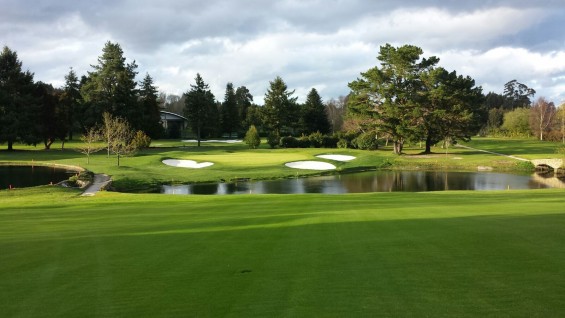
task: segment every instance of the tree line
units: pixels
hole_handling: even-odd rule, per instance
[[[252,93],[245,87],[227,83],[223,100],[217,100],[199,73],[182,96],[159,93],[151,76],[147,74],[137,83],[137,63],[127,63],[119,43],[107,42],[90,72],[79,77],[72,68],[66,75],[64,87],[54,88],[50,83],[34,82],[33,73],[23,70],[16,53],[5,46],[0,55],[0,143],[7,143],[10,151],[16,142],[35,145],[42,143],[47,150],[55,140],[73,140],[73,133],[87,135],[90,129],[103,126],[105,114],[125,121],[133,132],[140,131],[152,138],[178,138],[187,134],[179,130],[165,131],[160,121],[159,110],[167,110],[188,117],[189,132],[199,140],[212,137],[243,137],[252,125],[259,135],[266,137],[270,147],[293,145],[294,141],[288,137],[306,137],[314,134],[331,135],[337,141],[329,144],[347,147],[373,147],[378,144],[392,142],[395,153],[401,154],[405,142],[425,143],[425,152],[430,152],[433,145],[440,143],[446,144],[468,139],[477,134],[509,133],[524,132],[524,119],[527,110],[527,128],[541,138],[565,136],[563,123],[558,134],[556,128],[558,115],[554,104],[542,98],[531,104],[536,91],[513,79],[505,85],[503,95],[491,92],[485,95],[472,78],[440,67],[438,57],[424,57],[422,48],[411,45],[394,47],[389,44],[380,47],[377,66],[371,68],[349,83],[350,94],[324,102],[315,88],[310,90],[304,103],[299,103],[294,91],[278,76],[270,82],[262,105],[254,104]],[[312,140],[321,140],[315,135]]]

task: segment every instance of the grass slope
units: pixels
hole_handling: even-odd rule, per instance
[[[562,190],[478,192],[390,193],[344,195],[176,196],[103,193],[91,198],[78,197],[76,191],[47,187],[0,192],[0,308],[4,317],[127,317],[220,317],[347,317],[351,316],[512,317],[557,317],[565,315],[565,210]]]

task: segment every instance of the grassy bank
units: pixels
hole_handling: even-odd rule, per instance
[[[104,193],[88,198],[78,196],[76,191],[50,187],[0,192],[0,306],[4,317],[91,317],[173,317],[199,316],[268,317],[422,316],[445,317],[558,317],[565,315],[565,230],[563,190],[479,192],[391,193],[344,195],[175,196]]]

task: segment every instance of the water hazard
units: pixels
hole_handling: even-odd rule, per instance
[[[43,166],[0,166],[0,189],[18,188],[35,186],[53,184],[60,182],[67,179],[77,172],[73,171],[70,171],[66,169]]]
[[[262,181],[255,181],[231,183],[220,183],[181,185],[164,185],[161,193],[170,194],[201,194],[216,195],[239,194],[290,194],[313,193],[335,194],[350,193],[381,192],[395,192],[399,191],[410,192],[458,190],[490,190],[558,188],[565,187],[565,183],[559,179],[540,175],[525,175],[487,172],[450,172],[428,171],[374,171],[368,172],[316,177]]]

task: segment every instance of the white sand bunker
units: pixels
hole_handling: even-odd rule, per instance
[[[347,155],[339,155],[330,154],[326,155],[321,155],[315,156],[319,158],[331,160],[345,162],[350,161],[354,159],[356,159],[356,157]]]
[[[332,170],[337,168],[332,164],[324,162],[316,161],[298,161],[296,162],[290,162],[285,164],[285,166],[296,169],[317,170]]]
[[[214,164],[211,162],[205,162],[197,163],[196,161],[190,160],[167,159],[162,161],[164,164],[175,167],[192,168],[196,169],[201,168],[212,166]]]

